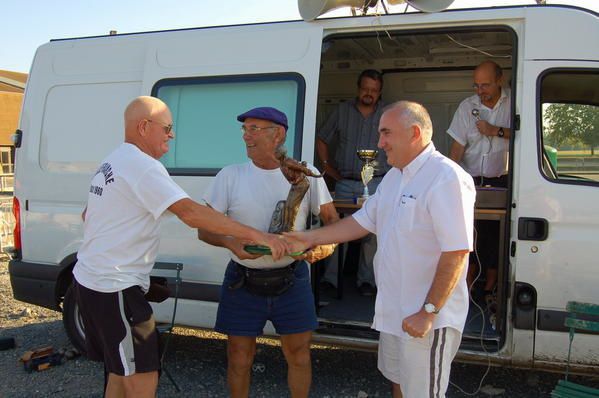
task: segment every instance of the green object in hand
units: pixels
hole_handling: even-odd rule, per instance
[[[252,254],[270,255],[272,254],[270,248],[266,246],[256,245],[247,245],[243,247],[245,251]],[[303,250],[299,252],[290,253],[287,255],[292,256],[297,256],[301,255],[305,253]]]

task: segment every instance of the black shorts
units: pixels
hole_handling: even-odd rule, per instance
[[[110,293],[97,292],[81,285],[74,280],[76,297],[85,330],[87,357],[92,360],[104,362],[106,371],[122,376],[127,376],[135,374],[160,370],[158,335],[156,329],[152,310],[139,286],[133,286],[121,291]]]

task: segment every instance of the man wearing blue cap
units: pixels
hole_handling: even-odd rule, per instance
[[[231,236],[217,235],[198,229],[199,238],[213,245],[224,247],[230,250],[231,260],[227,267],[222,286],[215,330],[228,335],[228,362],[227,377],[229,390],[232,397],[247,397],[249,392],[251,368],[256,350],[256,337],[262,335],[266,321],[270,320],[281,338],[281,344],[288,366],[288,380],[292,397],[307,397],[311,382],[310,340],[312,331],[317,327],[316,315],[307,262],[311,263],[332,254],[335,245],[320,246],[299,256],[287,256],[275,261],[271,255],[251,254],[244,250],[244,242]],[[268,231],[273,211],[278,202],[286,199],[291,186],[281,169],[281,164],[276,155],[284,146],[288,124],[286,115],[275,108],[259,107],[239,115],[236,119],[243,123],[241,128],[249,162],[225,167],[218,173],[203,199],[212,208],[234,219],[262,231]],[[293,230],[304,231],[309,214],[318,214],[325,225],[339,220],[324,180],[309,177],[310,186],[300,205]],[[316,168],[309,166],[316,174]]]

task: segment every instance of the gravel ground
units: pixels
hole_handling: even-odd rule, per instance
[[[64,331],[59,313],[16,301],[12,297],[6,258],[0,264],[0,299],[3,304],[0,310],[0,337],[14,337],[17,345],[15,349],[0,351],[0,397],[101,397],[103,380],[101,365],[87,360],[83,357],[65,361],[62,365],[40,372],[27,373],[18,361],[20,355],[27,350],[51,344],[56,349],[67,349],[71,347]],[[165,376],[160,380],[158,397],[226,397],[225,382],[226,369],[225,340],[217,333],[178,328],[173,339],[167,366],[183,391],[178,394]],[[330,398],[337,397],[390,397],[389,385],[376,369],[376,354],[371,352],[361,352],[316,345],[313,349],[313,369],[314,379],[310,397]],[[561,375],[541,372],[496,368],[491,368],[481,390],[473,397],[547,397]],[[286,369],[283,356],[275,340],[261,339],[254,367],[250,397],[284,397],[289,396],[286,386]],[[455,363],[453,367],[451,379],[467,391],[475,391],[486,367]],[[447,397],[462,397],[466,395],[451,386]],[[586,377],[586,383],[599,385],[599,377],[592,380]]]

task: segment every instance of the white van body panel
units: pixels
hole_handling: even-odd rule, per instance
[[[363,49],[363,59],[351,60],[331,73],[325,64],[326,40],[375,32],[382,39],[390,32],[425,32],[430,34],[495,28],[513,34],[513,60],[504,59],[507,81],[512,80],[514,115],[520,116],[520,127],[514,131],[511,174],[511,208],[507,210],[509,243],[515,245],[515,255],[506,254],[505,328],[501,332],[502,345],[491,356],[496,362],[527,366],[562,363],[567,349],[567,333],[514,327],[515,282],[528,283],[536,288],[538,310],[564,311],[567,300],[598,302],[596,260],[599,256],[599,187],[551,182],[539,171],[538,77],[549,68],[599,68],[595,40],[599,35],[598,16],[571,8],[545,7],[507,7],[492,9],[460,10],[431,14],[420,13],[353,18],[343,18],[196,29],[53,41],[39,48],[34,59],[21,114],[22,143],[16,159],[15,196],[21,201],[22,262],[51,266],[73,261],[82,239],[81,213],[85,207],[90,178],[102,159],[123,141],[123,110],[136,95],[153,95],[161,82],[177,79],[296,74],[302,82],[300,160],[314,161],[316,129],[322,123],[320,111],[355,95],[355,70],[370,68],[368,51]],[[380,57],[377,69],[406,71],[386,76],[383,98],[387,101],[403,99],[419,101],[429,109],[435,126],[434,144],[442,153],[448,153],[451,141],[445,132],[460,101],[470,94],[472,58],[447,55],[444,74],[428,66],[426,57]],[[158,261],[183,263],[183,280],[218,293],[229,253],[198,240],[196,232],[169,214],[163,216]],[[213,328],[218,302],[180,299],[176,322],[190,327]],[[539,242],[518,239],[518,222],[521,217],[545,218],[549,224],[549,238]],[[173,179],[193,198],[200,201],[214,174],[175,174]],[[583,335],[573,353],[574,362],[593,365],[599,362],[597,335]],[[316,333],[315,340],[367,348],[376,348],[376,340]],[[157,321],[171,321],[173,300],[154,306]],[[460,354],[465,358],[484,357],[482,353],[467,349]],[[198,130],[206,134],[221,134],[199,125]],[[270,323],[265,332],[275,334]]]

